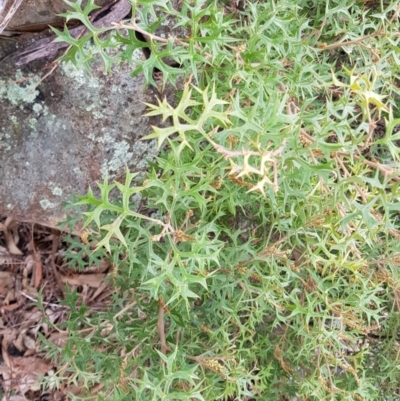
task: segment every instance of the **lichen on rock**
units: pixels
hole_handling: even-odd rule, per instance
[[[100,62],[95,62],[91,76],[84,70],[76,69],[72,63],[64,63],[36,87],[44,73],[37,73],[42,67],[37,63],[20,72],[15,73],[15,67],[10,63],[2,65],[0,73],[0,115],[9,117],[0,119],[0,174],[2,181],[0,188],[0,214],[12,213],[18,218],[27,218],[47,222],[53,222],[63,218],[62,203],[72,195],[86,192],[89,185],[94,186],[106,176],[112,178],[124,173],[126,166],[135,171],[146,170],[147,162],[157,155],[156,144],[152,141],[139,141],[151,131],[149,118],[143,117],[146,111],[145,102],[151,101],[151,89],[145,89],[143,76],[131,77],[132,65],[115,66],[112,74],[104,74]]]
[[[16,73],[15,81],[7,82],[4,80],[0,79],[0,99],[8,100],[11,104],[15,105],[19,105],[22,103],[29,104],[34,102],[39,93],[36,88],[37,80],[32,78],[28,79],[22,84],[18,82],[21,78],[21,73]]]

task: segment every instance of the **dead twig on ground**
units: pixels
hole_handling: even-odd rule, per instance
[[[161,352],[164,354],[171,349],[169,346],[166,341],[165,329],[164,314],[166,306],[162,298],[160,298],[159,301],[159,307],[158,316],[157,327],[160,339],[161,348]]]

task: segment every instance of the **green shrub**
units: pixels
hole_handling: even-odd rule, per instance
[[[134,50],[142,46],[131,29],[138,28],[153,35],[150,42],[151,56],[136,68],[154,85],[153,67],[163,72],[164,85],[181,78],[185,84],[174,106],[161,99],[157,105],[149,105],[149,115],[160,115],[171,120],[171,126],[155,129],[146,139],[157,139],[161,153],[144,179],[127,171],[125,183],[99,184],[101,197],[90,193],[80,197],[74,208],[83,212],[91,243],[98,241],[92,258],[109,257],[114,265],[112,302],[106,313],[75,306],[76,293],[69,294],[68,344],[62,350],[48,343],[49,353],[59,360],[59,374],[89,390],[100,383],[97,400],[287,400],[399,400],[399,260],[399,115],[399,8],[396,1],[358,2],[347,0],[246,2],[240,11],[233,2],[200,1],[184,2],[181,12],[172,8],[171,1],[132,1],[136,19],[119,24],[112,41],[98,38],[112,27],[96,31],[86,17],[82,19],[92,33],[74,42],[65,32],[58,35],[76,46],[64,58],[89,68],[87,61],[97,50],[109,70],[114,62],[129,61]],[[168,15],[188,34],[187,38],[157,38],[156,29]],[[71,240],[70,264],[83,264],[82,252],[72,253],[83,246]],[[182,67],[173,69],[162,60],[167,55]],[[95,47],[88,56],[85,43],[92,38]],[[110,56],[108,47],[120,46],[118,55]],[[85,14],[77,4],[73,17]],[[141,208],[137,208],[138,195],[142,197]]]

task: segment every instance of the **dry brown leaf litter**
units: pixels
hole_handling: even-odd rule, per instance
[[[38,333],[61,348],[65,344],[69,334],[65,331],[53,328],[66,319],[68,308],[61,305],[59,300],[63,298],[66,284],[72,289],[77,289],[80,297],[77,302],[91,306],[102,307],[108,304],[111,287],[108,279],[111,269],[110,263],[104,261],[98,266],[93,266],[83,271],[74,270],[66,266],[63,257],[63,250],[66,246],[62,240],[62,233],[57,229],[30,223],[18,223],[9,217],[0,219],[0,339],[2,347],[0,361],[0,401],[66,401],[66,394],[71,392],[75,394],[79,394],[79,388],[73,388],[66,383],[58,390],[43,392],[40,387],[40,376],[52,376],[58,367],[46,359],[38,340]],[[34,304],[38,299],[41,290],[43,311]]]

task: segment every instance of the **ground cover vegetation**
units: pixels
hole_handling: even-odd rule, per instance
[[[114,63],[130,62],[135,49],[149,46],[149,57],[136,64],[133,74],[143,73],[149,85],[161,85],[155,78],[155,68],[162,86],[181,83],[175,104],[160,97],[158,104],[149,104],[149,116],[160,115],[171,124],[157,128],[143,140],[157,139],[160,151],[157,161],[150,163],[146,177],[127,170],[125,181],[99,183],[100,196],[91,190],[70,206],[75,212],[64,225],[72,228],[81,219],[86,227],[80,240],[70,235],[67,257],[71,266],[83,268],[107,257],[113,263],[113,301],[106,311],[92,311],[83,304],[76,306],[77,292],[68,293],[65,301],[71,312],[63,327],[70,333],[65,348],[43,340],[50,357],[57,361],[59,369],[46,383],[56,387],[66,378],[88,392],[70,399],[147,400],[399,400],[399,310],[400,306],[399,277],[399,168],[400,114],[399,5],[397,1],[303,0],[224,2],[203,0],[183,2],[179,11],[167,0],[132,0],[132,18],[99,30],[89,22],[93,4],[70,3],[74,10],[65,16],[85,23],[90,33],[75,39],[65,29],[57,39],[69,42],[72,49],[62,57],[89,71],[92,58],[100,55],[108,72]],[[185,35],[167,38],[157,35],[157,28],[170,17]],[[149,42],[139,41],[137,31]]]

